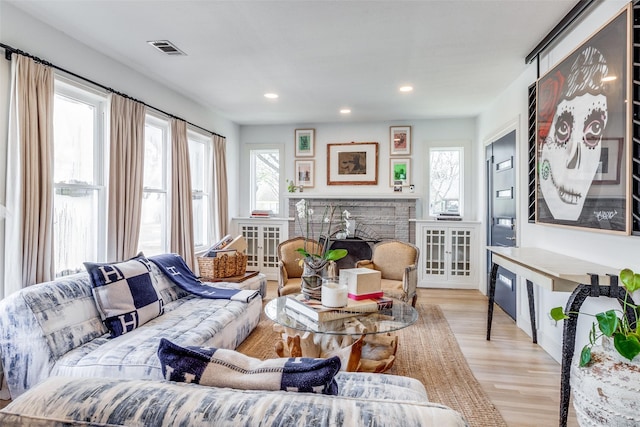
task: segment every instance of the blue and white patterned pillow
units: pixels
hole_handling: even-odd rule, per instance
[[[163,375],[166,380],[194,383],[209,386],[251,390],[278,390],[338,395],[338,385],[334,378],[341,366],[340,360],[337,356],[325,359],[307,358],[276,358],[262,361],[232,350],[193,346],[181,347],[163,338],[159,344],[158,355],[161,362]]]
[[[92,291],[100,314],[104,324],[110,332],[112,337],[116,337],[131,331],[160,315],[164,312],[163,301],[153,284],[150,262],[141,254],[129,260],[118,263],[93,263],[85,262],[84,264],[91,278],[93,287]]]

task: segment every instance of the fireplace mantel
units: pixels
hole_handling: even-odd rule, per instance
[[[381,194],[343,194],[339,195],[333,194],[318,194],[301,192],[303,193],[287,193],[284,197],[288,199],[325,199],[329,200],[340,199],[364,199],[377,200],[402,199],[417,200],[421,197],[417,194],[405,193]]]
[[[288,200],[289,218],[296,218],[296,205],[301,199],[305,199],[314,210],[317,215],[323,211],[317,207],[331,205],[336,206],[341,210],[348,210],[358,230],[358,223],[363,230],[373,234],[381,240],[395,239],[414,243],[415,233],[416,207],[420,198],[418,195],[397,193],[380,195],[370,194],[344,195],[310,194],[304,193],[292,193],[285,196]],[[312,226],[315,232],[319,234],[322,225],[321,217],[314,218]],[[289,220],[289,237],[297,235],[295,220]]]

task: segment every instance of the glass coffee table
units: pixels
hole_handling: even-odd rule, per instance
[[[280,339],[275,345],[278,357],[324,357],[339,356],[342,362],[342,369],[348,371],[375,372],[383,372],[391,368],[396,358],[398,339],[394,332],[412,325],[418,318],[418,313],[412,306],[399,300],[393,300],[393,308],[372,312],[358,313],[340,319],[325,321],[315,321],[287,306],[286,300],[295,296],[283,296],[270,301],[264,308],[266,316],[275,323],[274,330],[280,333]]]

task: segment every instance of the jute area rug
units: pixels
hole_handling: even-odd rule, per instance
[[[423,383],[427,391],[430,401],[443,404],[460,412],[471,426],[484,427],[506,427],[507,425],[474,376],[463,355],[453,333],[440,308],[436,305],[419,303],[415,306],[419,313],[419,320],[413,325],[398,332],[399,343],[394,366],[386,373],[416,378]],[[260,323],[248,338],[238,347],[238,351],[253,357],[264,359],[277,357],[273,346],[279,335],[272,330],[273,323],[263,315]]]

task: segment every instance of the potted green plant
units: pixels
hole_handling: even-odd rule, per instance
[[[288,180],[288,179],[286,180],[287,184],[287,189],[289,193],[293,193],[297,191],[295,190],[298,190],[298,186],[296,186],[294,180]]]
[[[566,319],[572,314],[593,316],[595,320],[589,333],[589,343],[583,347],[579,358],[572,363],[570,380],[573,397],[573,404],[579,425],[584,426],[640,426],[640,399],[638,399],[638,384],[640,384],[640,330],[637,322],[627,317],[627,313],[631,308],[638,315],[638,307],[630,301],[628,295],[640,289],[640,275],[629,269],[623,269],[618,276],[627,293],[622,303],[622,310],[608,310],[593,315],[581,312],[566,312],[560,307],[552,308],[551,317],[556,320]]]
[[[300,228],[301,233],[305,239],[305,246],[296,250],[305,258],[303,260],[302,293],[317,299],[320,295],[321,278],[327,275],[326,270],[331,263],[339,260],[345,257],[348,253],[346,249],[328,249],[328,238],[325,238],[323,243],[318,252],[310,252],[310,248],[316,245],[307,245],[308,240],[315,240],[312,223],[313,210],[305,199],[301,199],[296,205],[297,214],[295,219]],[[323,236],[326,227],[327,234],[331,229],[336,206],[325,206],[323,215],[320,222],[321,226],[319,236]],[[303,220],[305,224],[303,228]]]
[[[632,325],[625,314],[630,306],[637,311],[638,307],[630,303],[626,297],[622,302],[623,310],[610,310],[592,315],[586,313],[578,312],[573,314],[581,314],[595,317],[597,321],[593,323],[589,336],[589,343],[582,348],[580,359],[580,366],[583,367],[590,363],[591,359],[591,349],[602,336],[613,339],[614,346],[618,353],[625,358],[631,361],[640,353],[640,331],[637,323]],[[622,283],[628,293],[632,293],[640,289],[640,274],[634,272],[630,269],[623,269],[619,276]],[[572,312],[565,313],[562,307],[556,307],[551,310],[551,317],[557,321],[567,319]],[[598,327],[596,331],[596,323]]]

